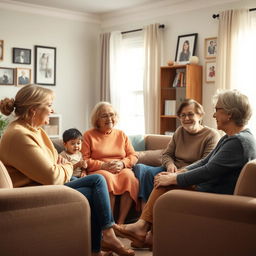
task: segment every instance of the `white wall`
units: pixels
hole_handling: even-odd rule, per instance
[[[49,88],[54,90],[56,97],[54,103],[55,112],[62,115],[62,130],[74,127],[79,128],[82,132],[89,128],[88,121],[88,117],[91,110],[94,105],[99,98],[98,93],[97,69],[98,51],[98,41],[100,28],[99,24],[79,21],[42,15],[2,9],[0,7],[0,39],[4,40],[5,49],[4,54],[4,61],[0,61],[0,66],[16,68],[21,67],[32,69],[32,77],[34,77],[34,45],[57,47],[57,63],[56,86],[49,86]],[[32,49],[32,65],[12,64],[12,47]],[[14,86],[0,86],[0,99],[7,97],[14,97],[19,88]]]
[[[3,39],[5,43],[5,56],[4,61],[0,61],[0,67],[29,67],[26,65],[12,64],[12,47],[28,48],[32,49],[32,64],[29,66],[34,72],[34,45],[52,46],[57,48],[57,81],[56,86],[49,87],[56,92],[55,109],[56,113],[62,114],[62,126],[63,130],[72,127],[76,127],[82,131],[88,129],[89,125],[88,117],[93,106],[99,99],[99,72],[98,68],[99,48],[99,33],[103,31],[111,31],[118,30],[123,31],[140,28],[144,25],[158,22],[166,26],[164,34],[164,58],[163,65],[166,65],[167,61],[175,58],[177,39],[179,35],[194,33],[198,33],[197,51],[196,54],[200,57],[201,66],[205,64],[204,53],[204,38],[217,36],[218,26],[218,20],[212,18],[212,14],[218,13],[222,10],[234,8],[256,8],[255,0],[241,0],[234,3],[217,5],[212,7],[180,12],[169,14],[164,10],[155,9],[151,10],[151,19],[148,15],[140,14],[139,8],[132,16],[128,11],[126,16],[121,13],[112,16],[113,20],[112,25],[102,17],[102,30],[97,22],[85,22],[17,11],[2,9],[0,3],[0,40]],[[205,124],[215,127],[215,123],[212,117],[213,109],[211,102],[211,98],[215,91],[215,85],[203,82],[203,105],[206,111]],[[0,100],[4,97],[13,97],[19,88],[12,86],[0,86]]]
[[[215,37],[218,33],[218,19],[213,19],[211,14],[217,14],[221,11],[234,8],[256,8],[256,0],[244,0],[233,3],[218,5],[211,7],[172,14],[163,16],[162,13],[166,13],[164,9],[157,14],[153,13],[155,18],[150,18],[142,20],[143,15],[137,17],[130,15],[130,23],[121,23],[126,17],[120,17],[120,26],[104,27],[104,31],[125,31],[143,27],[145,25],[155,23],[165,24],[164,35],[164,58],[163,65],[167,65],[167,60],[174,60],[176,51],[177,39],[179,35],[198,33],[198,36],[196,54],[200,60],[200,64],[204,67],[205,63],[204,54],[204,39],[210,37]],[[212,117],[213,113],[212,97],[215,92],[215,85],[212,83],[205,83],[205,77],[203,73],[203,104],[206,114],[204,121],[205,124],[212,127],[216,127],[215,121]],[[118,24],[117,20],[114,21]]]

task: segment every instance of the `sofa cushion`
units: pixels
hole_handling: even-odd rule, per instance
[[[172,136],[168,135],[151,134],[147,134],[146,136],[145,134],[145,146],[147,150],[152,150],[165,149],[168,145],[170,142],[172,138]]]
[[[59,154],[60,153],[64,150],[64,147],[62,139],[58,139],[52,138],[54,139],[51,139],[55,148]]]
[[[160,150],[150,150],[142,151],[138,152],[138,162],[136,163],[141,163],[146,165],[155,166],[161,166],[162,162],[162,154],[164,150],[162,149],[158,149]]]
[[[133,146],[135,151],[144,151],[145,149],[145,142],[144,135],[130,135],[128,136]]]

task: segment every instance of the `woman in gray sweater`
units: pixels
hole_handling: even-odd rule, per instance
[[[191,189],[197,191],[224,194],[233,194],[238,177],[243,167],[247,162],[256,158],[256,141],[249,129],[245,127],[251,116],[252,112],[247,96],[244,95],[235,90],[230,90],[221,92],[215,96],[216,101],[215,112],[213,116],[216,120],[218,129],[227,133],[221,139],[213,151],[204,159],[174,173],[170,172],[164,172],[160,173],[155,177],[154,184],[154,188],[145,207],[139,220],[135,223],[121,226],[115,224],[114,229],[119,233],[133,241],[133,245],[137,247],[152,247],[152,234],[151,229],[153,221],[153,207],[157,199],[163,194],[172,189],[178,188]]]

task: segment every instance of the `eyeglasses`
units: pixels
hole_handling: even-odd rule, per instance
[[[117,115],[114,113],[110,113],[108,114],[104,114],[99,117],[102,119],[106,119],[115,117]]]
[[[187,114],[183,113],[179,115],[179,118],[184,119],[187,117],[190,119],[192,119],[194,117],[195,113],[189,113]]]

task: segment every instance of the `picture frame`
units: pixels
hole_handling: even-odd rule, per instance
[[[4,40],[0,40],[0,61],[3,61],[4,57]]]
[[[175,62],[179,63],[180,64],[185,64],[189,63],[189,61],[190,57],[195,55],[195,51],[196,47],[198,33],[192,33],[194,34],[190,34],[182,35],[178,36],[177,45],[176,49]]]
[[[26,85],[31,84],[31,69],[29,68],[16,68],[16,85],[18,86],[22,86]]]
[[[215,82],[216,70],[216,61],[206,61],[205,64],[205,79],[206,83],[213,83]]]
[[[31,49],[21,48],[13,48],[13,63],[20,64],[31,64]]]
[[[36,84],[45,85],[49,85],[51,86],[56,85],[56,47],[41,46],[37,45],[35,47],[35,82]]]
[[[205,46],[204,50],[205,54],[205,59],[215,59],[217,54],[217,37],[211,37],[209,38],[205,38]]]
[[[15,70],[14,68],[0,67],[0,85],[14,85],[15,78],[14,73],[15,75]]]

